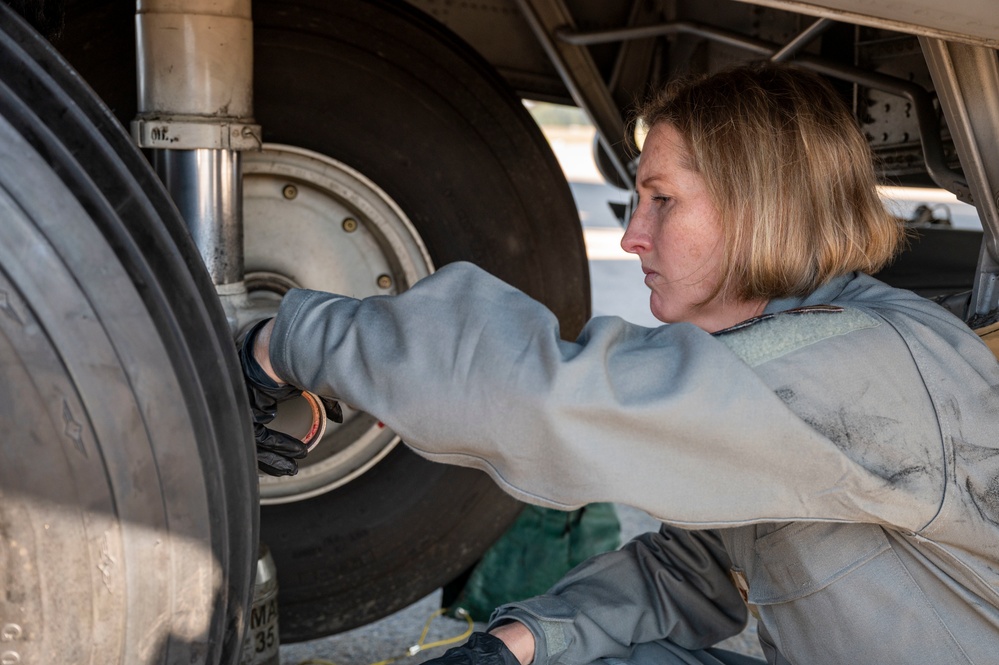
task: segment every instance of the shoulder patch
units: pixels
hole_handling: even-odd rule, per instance
[[[733,332],[782,315],[792,315],[816,313],[841,313],[845,310],[842,306],[827,305],[815,305],[794,308],[774,313],[766,314],[751,318],[727,328],[712,333],[717,336]]]
[[[825,339],[863,329],[878,327],[881,321],[860,310],[831,305],[817,305],[796,308],[755,317],[712,334],[750,366],[754,367]]]

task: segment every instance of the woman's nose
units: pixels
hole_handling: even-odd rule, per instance
[[[622,249],[626,252],[635,254],[639,254],[648,250],[651,245],[650,237],[644,227],[644,223],[640,215],[640,211],[636,211],[630,219],[620,242]]]

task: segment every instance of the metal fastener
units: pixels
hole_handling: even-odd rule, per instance
[[[357,230],[358,226],[358,222],[352,218],[347,218],[343,220],[342,225],[343,230],[348,233],[351,233]]]
[[[282,191],[283,195],[286,199],[291,200],[297,197],[298,191],[296,185],[289,184],[284,187]]]
[[[385,289],[389,289],[392,285],[392,278],[386,274],[382,274],[377,279],[377,284],[380,288]]]

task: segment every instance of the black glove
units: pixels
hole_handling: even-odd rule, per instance
[[[424,665],[520,665],[517,658],[501,639],[488,633],[475,632],[464,645],[450,649],[439,657],[425,661]]]
[[[302,390],[288,384],[280,386],[265,373],[253,356],[253,346],[258,332],[268,321],[264,320],[254,325],[244,336],[239,346],[239,354],[253,418],[254,435],[256,443],[258,467],[262,472],[275,476],[294,475],[299,471],[295,460],[306,456],[307,448],[299,439],[265,427],[276,417],[277,403],[301,394]],[[338,402],[327,398],[322,398],[328,417],[335,422],[342,422],[342,413]]]

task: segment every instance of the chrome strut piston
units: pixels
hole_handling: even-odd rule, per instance
[[[150,160],[184,217],[220,297],[234,334],[255,317],[248,304],[244,285],[241,151],[261,148],[261,133],[253,118],[252,80],[253,54],[250,0],[138,0],[136,18],[138,94],[138,113],[131,127],[134,139],[150,156]]]

